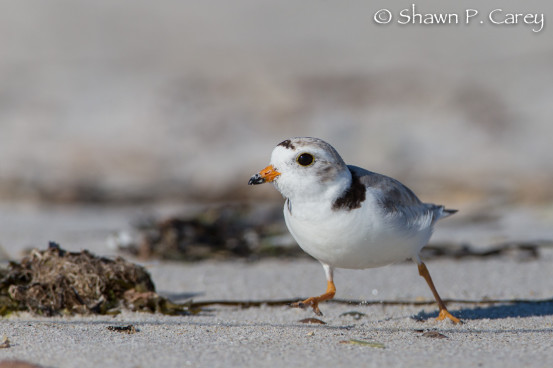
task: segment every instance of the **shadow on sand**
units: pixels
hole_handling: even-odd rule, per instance
[[[492,319],[517,318],[548,316],[553,315],[553,300],[547,300],[549,301],[523,302],[515,302],[507,304],[493,305],[481,307],[465,308],[457,310],[450,308],[450,312],[457,317],[467,320]],[[413,317],[415,318],[425,320],[430,318],[434,318],[438,316],[438,311],[429,313],[422,311]]]

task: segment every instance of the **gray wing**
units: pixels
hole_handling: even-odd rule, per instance
[[[431,221],[433,223],[439,219],[450,215],[458,211],[455,210],[446,210],[444,206],[421,202],[417,196],[407,187],[397,180],[387,176],[369,171],[352,165],[347,165],[353,175],[358,177],[360,182],[368,189],[372,189],[383,211],[388,215],[401,218],[404,221],[411,223],[419,222],[423,217],[432,216]]]

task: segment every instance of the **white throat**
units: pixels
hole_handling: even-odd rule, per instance
[[[344,194],[347,189],[351,186],[352,180],[351,172],[347,170],[342,171],[330,181],[322,181],[317,178],[309,178],[312,180],[299,180],[294,176],[278,178],[274,183],[276,189],[280,191],[282,195],[295,205],[307,205],[311,203],[317,203],[320,207],[320,203],[326,203],[330,206],[340,197]]]

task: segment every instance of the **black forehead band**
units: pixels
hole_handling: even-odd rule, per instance
[[[288,149],[290,149],[294,150],[295,148],[296,147],[292,144],[291,140],[287,139],[289,140],[285,140],[278,144],[277,146],[282,146]]]

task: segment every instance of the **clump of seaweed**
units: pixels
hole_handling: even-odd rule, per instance
[[[209,259],[227,259],[231,258],[256,259],[268,257],[296,257],[305,256],[304,252],[290,239],[284,237],[286,233],[279,208],[276,217],[272,212],[263,214],[255,213],[244,207],[238,206],[224,206],[207,210],[195,216],[171,217],[161,220],[151,220],[143,221],[137,225],[140,235],[140,240],[122,249],[142,259],[148,259],[153,258],[171,260],[194,261]],[[278,221],[270,218],[277,217]]]
[[[28,311],[39,315],[50,316],[64,314],[118,314],[123,307],[135,311],[170,314],[183,314],[187,312],[185,306],[173,303],[155,293],[155,287],[148,273],[143,267],[129,262],[120,257],[113,260],[96,256],[85,250],[80,252],[68,252],[62,249],[55,243],[50,243],[49,248],[43,251],[34,250],[19,263],[12,261],[7,269],[0,270],[0,315],[5,315],[15,311]]]

